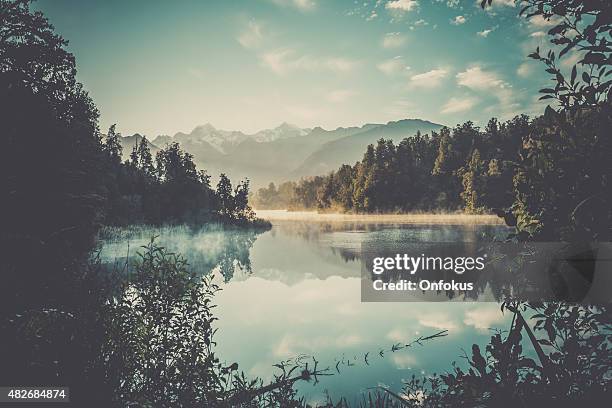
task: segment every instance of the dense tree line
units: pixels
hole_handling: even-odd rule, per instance
[[[225,174],[221,174],[216,189],[211,186],[210,177],[205,171],[197,169],[192,155],[181,150],[178,143],[172,143],[166,146],[153,157],[146,136],[137,140],[128,159],[122,163],[122,149],[119,139],[121,135],[117,133],[113,124],[102,139],[101,147],[104,159],[106,196],[104,223],[110,225],[124,225],[136,223],[156,224],[190,222],[206,222],[217,221],[234,224],[249,224],[255,221],[254,213],[248,203],[249,181],[245,179],[233,187],[231,182]]]
[[[362,160],[351,166],[346,164],[328,175],[303,179],[296,183],[290,182],[281,184],[277,192],[272,184],[266,189],[260,189],[253,198],[254,206],[264,208],[278,207],[293,208],[363,212],[393,212],[455,210],[463,208],[470,212],[483,212],[492,208],[510,205],[512,201],[512,162],[517,158],[522,135],[531,124],[524,114],[502,124],[493,118],[482,131],[470,121],[451,129],[446,127],[429,135],[418,134],[406,138],[396,145],[390,140],[380,139],[377,144],[368,146]]]
[[[612,105],[608,99],[592,105],[580,105],[558,111],[548,107],[543,115],[533,119],[521,115],[502,123],[492,118],[482,130],[469,121],[452,129],[446,127],[429,135],[419,134],[406,138],[396,145],[390,140],[380,139],[377,144],[368,146],[362,160],[351,166],[346,164],[328,175],[307,178],[261,189],[251,199],[257,208],[279,208],[371,213],[423,211],[452,211],[461,210],[472,213],[494,212],[503,217],[510,226],[516,227],[521,238],[581,240],[585,239],[604,240],[612,237],[612,162],[610,158],[612,147],[609,131],[612,127]]]

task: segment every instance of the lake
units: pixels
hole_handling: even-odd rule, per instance
[[[462,348],[469,351],[473,343],[487,344],[493,327],[508,329],[510,315],[503,315],[496,302],[405,302],[361,303],[361,249],[365,242],[369,248],[397,243],[408,246],[421,242],[476,242],[505,234],[505,227],[482,218],[477,225],[457,218],[457,225],[439,223],[434,219],[368,218],[293,217],[273,212],[260,214],[272,220],[273,228],[260,234],[246,231],[225,232],[213,227],[200,228],[178,227],[116,231],[104,240],[100,256],[104,262],[119,267],[155,234],[159,244],[184,255],[198,273],[214,273],[223,288],[216,297],[219,330],[216,336],[218,355],[229,363],[235,362],[249,375],[270,379],[275,370],[273,364],[302,355],[315,356],[321,366],[329,366],[333,376],[321,377],[318,384],[298,383],[299,392],[310,402],[323,401],[327,392],[335,399],[345,395],[351,403],[378,385],[400,390],[403,381],[414,375],[420,376],[452,369],[451,362],[464,363]],[[389,351],[393,344],[410,342],[420,335],[429,335],[447,329],[448,336],[393,352]],[[385,348],[382,358],[378,352]]]

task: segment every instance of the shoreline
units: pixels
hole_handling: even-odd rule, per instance
[[[505,225],[502,219],[494,215],[459,214],[461,213],[451,214],[419,213],[411,214],[353,214],[331,213],[318,213],[314,211],[261,210],[255,210],[256,216],[263,219],[271,222],[278,221],[302,221],[325,222],[366,222],[379,223],[428,224],[457,225]]]

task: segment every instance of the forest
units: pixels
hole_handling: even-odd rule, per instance
[[[278,188],[273,184],[259,190],[251,197],[255,208],[270,209],[282,208],[365,213],[384,213],[422,211],[454,211],[462,209],[469,212],[486,212],[494,208],[508,207],[512,201],[513,162],[518,159],[521,135],[525,134],[532,124],[524,114],[502,124],[492,118],[483,132],[470,121],[451,129],[444,127],[441,131],[423,135],[418,131],[416,135],[403,139],[397,146],[390,140],[380,139],[376,145],[368,145],[362,160],[352,165],[344,164],[337,170],[325,176],[308,178],[280,184]]]
[[[102,222],[106,225],[185,223],[217,222],[235,225],[266,226],[265,222],[256,219],[254,213],[248,203],[249,183],[247,179],[241,181],[233,189],[231,181],[225,174],[221,174],[215,190],[211,187],[210,178],[206,171],[197,169],[192,155],[182,150],[178,143],[171,143],[156,153],[155,158],[151,154],[146,136],[142,138],[134,145],[128,160],[122,162],[122,147],[119,141],[120,135],[113,124],[101,140],[100,147],[103,166],[105,192],[104,215]]]
[[[70,386],[73,406],[130,407],[305,407],[294,386],[299,381],[316,382],[336,372],[320,365],[315,357],[277,363],[278,372],[270,383],[247,375],[230,358],[216,355],[214,297],[219,288],[208,275],[193,274],[184,258],[156,245],[154,239],[141,252],[129,277],[103,270],[96,255],[98,233],[103,225],[195,223],[215,222],[236,227],[267,226],[256,219],[248,204],[249,182],[244,180],[234,186],[224,175],[214,189],[206,172],[196,169],[191,156],[172,143],[152,157],[144,139],[123,163],[115,126],[104,135],[99,131],[99,112],[92,98],[77,80],[75,58],[43,14],[30,8],[30,0],[0,0],[0,159],[1,245],[0,326],[0,384]],[[503,124],[491,119],[483,131],[470,122],[429,135],[412,135],[397,145],[383,140],[367,149],[361,162],[345,165],[328,175],[259,190],[253,202],[272,207],[312,208],[362,212],[437,210],[495,211],[512,228],[514,241],[553,240],[588,242],[612,240],[612,101],[612,42],[612,4],[606,0],[522,0],[521,16],[561,19],[547,34],[562,51],[534,52],[530,58],[543,62],[553,84],[541,90],[542,98],[553,103],[540,118],[520,116]],[[546,406],[595,406],[611,394],[610,316],[607,305],[546,304],[507,299],[500,308],[513,316],[510,329],[494,332],[483,349],[474,343],[462,367],[449,364],[447,372],[423,378],[405,379],[403,396],[376,385],[360,405],[365,407]],[[574,49],[583,55],[567,74],[558,67],[558,58]],[[390,353],[446,335],[442,331],[386,350]],[[348,401],[328,401],[326,407],[347,407]]]
[[[609,103],[558,113],[549,108],[544,115],[531,119],[524,114],[502,123],[493,117],[482,130],[469,121],[450,129],[446,127],[429,135],[418,134],[406,138],[396,145],[390,140],[380,139],[376,145],[369,145],[361,160],[353,165],[346,164],[328,175],[301,179],[297,182],[287,182],[260,189],[250,198],[255,208],[372,213],[463,211],[470,213],[506,213],[512,206],[516,209],[528,208],[537,221],[546,223],[571,222],[569,218],[559,218],[566,214],[602,239],[611,235],[607,227],[611,219],[606,200],[612,196],[608,179],[611,172],[609,159],[612,146],[605,136],[612,125]],[[586,206],[600,214],[608,223],[597,224],[576,217],[588,218]],[[567,208],[551,210],[545,203],[559,201]],[[584,163],[589,163],[588,177],[581,168]],[[594,84],[595,91],[600,93],[601,85]],[[579,211],[573,211],[581,203]]]

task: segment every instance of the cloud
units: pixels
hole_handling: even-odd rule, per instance
[[[330,71],[338,73],[345,73],[351,71],[357,66],[357,62],[352,60],[340,57],[327,57],[319,58],[308,55],[298,55],[294,50],[285,48],[268,52],[261,55],[261,61],[263,66],[268,68],[277,74],[284,75],[296,71]]]
[[[580,52],[576,51],[572,51],[561,58],[561,65],[566,68],[571,68],[578,63],[578,61],[582,59],[584,55]]]
[[[449,99],[447,103],[443,107],[441,113],[446,114],[451,113],[455,113],[464,112],[469,110],[473,108],[479,101],[478,99],[470,97],[462,98],[458,98],[452,97],[454,98]]]
[[[383,73],[390,76],[394,74],[404,72],[411,69],[405,64],[401,56],[396,56],[396,57],[386,60],[378,64],[377,67]]]
[[[495,73],[484,71],[480,66],[476,65],[469,68],[466,71],[458,73],[456,76],[458,84],[475,90],[487,91],[493,89],[510,87],[509,85],[499,78]]]
[[[355,333],[344,334],[337,337],[324,335],[317,335],[310,337],[299,337],[288,333],[283,336],[273,349],[273,355],[280,358],[292,357],[305,352],[311,352],[318,350],[329,348],[338,348],[343,349],[360,345],[365,342],[363,337]]]
[[[451,19],[451,24],[456,25],[460,25],[465,24],[467,20],[466,19],[464,16],[460,15],[457,15],[452,21]]]
[[[316,2],[313,0],[270,0],[275,4],[279,6],[288,7],[293,7],[301,11],[306,12],[314,10],[316,7]]]
[[[411,85],[415,87],[429,88],[433,88],[439,86],[444,78],[446,78],[449,73],[446,69],[433,69],[433,70],[412,76],[410,80]]]
[[[392,357],[392,361],[397,369],[409,369],[413,367],[417,364],[417,360],[413,355],[400,353],[394,353]]]
[[[494,72],[485,70],[478,65],[474,65],[466,70],[457,74],[456,77],[458,85],[463,86],[472,90],[484,93],[487,95],[492,95],[498,99],[500,105],[490,106],[490,110],[495,109],[501,113],[508,115],[514,114],[519,105],[516,102],[516,96],[511,85],[503,80]]]
[[[532,33],[531,32],[530,37],[536,38],[541,37],[547,36],[545,35],[547,34],[543,31],[537,31]]]
[[[414,24],[414,26],[418,26],[416,27],[423,26],[427,26],[429,24],[426,20],[422,19],[418,19]]]
[[[471,326],[481,331],[486,331],[496,323],[500,323],[504,321],[504,316],[497,307],[481,306],[465,312],[464,324]]]
[[[417,8],[419,4],[417,0],[392,0],[385,3],[385,8],[389,10],[394,10],[404,12],[408,12],[413,10]]]
[[[518,67],[516,72],[518,76],[525,78],[528,77],[532,74],[533,70],[533,66],[532,64],[528,62],[524,62]]]
[[[492,3],[492,7],[515,7],[516,5],[516,0],[494,0]],[[483,0],[475,0],[476,4],[480,9],[481,1]]]
[[[422,114],[420,106],[416,105],[414,101],[410,98],[400,98],[392,102],[384,109],[384,111],[390,119],[394,119],[406,117],[407,113],[409,113],[412,115],[418,115]]]
[[[262,27],[260,24],[252,20],[248,22],[246,30],[241,33],[237,38],[237,40],[243,47],[248,49],[257,48],[261,43],[263,38]]]
[[[530,18],[528,19],[529,23],[532,27],[543,28],[554,26],[558,24],[559,23],[559,19],[554,17],[552,17],[548,19],[545,18],[541,15],[537,15]]]
[[[418,323],[423,326],[432,328],[440,330],[455,330],[458,328],[457,323],[453,320],[451,316],[443,312],[430,312],[418,318]]]
[[[337,89],[339,90],[334,90],[329,92],[326,96],[326,99],[331,102],[335,103],[339,103],[343,102],[356,95],[357,95],[357,92],[352,90],[346,89]]]
[[[484,29],[483,31],[477,32],[477,35],[484,38],[487,38],[489,34],[497,29],[497,26],[495,26],[488,29]]]
[[[382,47],[387,49],[396,48],[400,47],[405,44],[407,40],[406,36],[398,32],[392,32],[390,33],[386,33],[382,40]]]

